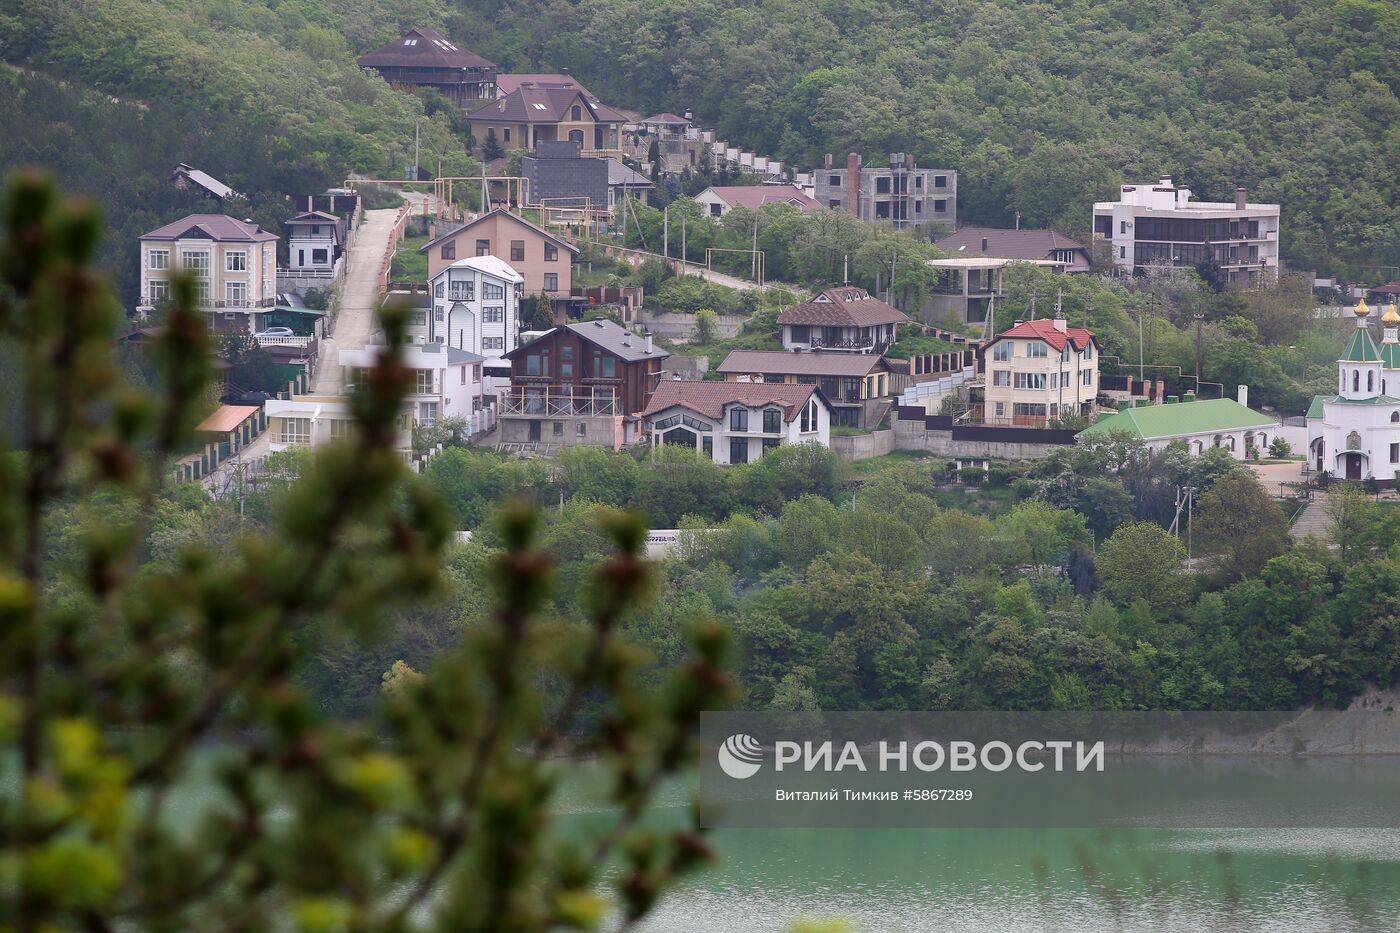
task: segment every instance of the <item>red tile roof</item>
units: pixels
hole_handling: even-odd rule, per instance
[[[659,383],[642,415],[650,416],[671,407],[682,406],[713,420],[723,418],[724,406],[735,403],[755,408],[770,405],[783,407],[785,420],[790,422],[815,391],[820,394],[815,386],[804,385],[666,380]]]
[[[755,210],[766,204],[777,203],[793,203],[806,213],[818,208],[820,204],[793,185],[755,185],[751,186],[713,186],[705,190],[712,193],[731,207],[741,206]]]
[[[426,28],[416,28],[372,52],[360,57],[356,62],[364,68],[394,67],[453,68],[486,69],[495,68],[493,63],[469,50],[461,48],[434,30]]]
[[[201,238],[224,242],[261,242],[279,239],[276,235],[261,229],[259,225],[221,214],[192,214],[144,234],[140,239],[173,240],[192,238]]]
[[[829,351],[802,352],[733,350],[715,370],[724,374],[769,374],[847,377],[863,377],[873,372],[888,368],[884,363],[883,357],[875,354]]]
[[[864,289],[851,286],[842,286],[827,289],[814,298],[785,311],[778,317],[777,324],[863,327],[894,323],[908,323],[909,317],[882,301],[869,295]]]
[[[1066,339],[1072,342],[1075,349],[1081,351],[1092,341],[1097,341],[1094,333],[1084,328],[1068,328],[1062,332],[1055,327],[1055,321],[1051,319],[1041,319],[1021,323],[998,335],[996,339],[988,343],[987,347],[1003,339],[1041,339],[1058,351],[1063,351],[1066,345]]]

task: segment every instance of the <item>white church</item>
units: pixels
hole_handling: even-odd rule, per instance
[[[1400,343],[1397,339],[1400,314],[1392,303],[1382,316],[1383,336],[1377,345],[1368,327],[1371,312],[1363,300],[1355,309],[1357,327],[1339,361],[1338,395],[1315,397],[1307,413],[1310,465],[1333,476],[1353,480],[1373,479],[1380,484],[1392,485],[1400,468],[1400,389]]]

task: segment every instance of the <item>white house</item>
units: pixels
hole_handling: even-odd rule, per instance
[[[1393,484],[1400,469],[1400,341],[1396,341],[1400,314],[1392,303],[1381,318],[1383,329],[1382,341],[1378,346],[1367,328],[1370,310],[1363,300],[1355,309],[1357,328],[1339,360],[1338,395],[1315,397],[1307,413],[1310,464],[1317,470],[1352,480],[1372,479],[1381,484]]]
[[[1212,254],[1229,282],[1250,285],[1278,276],[1279,260],[1280,204],[1247,202],[1245,188],[1236,188],[1234,202],[1196,202],[1190,189],[1173,184],[1171,176],[1164,176],[1156,183],[1121,185],[1119,201],[1093,204],[1094,238],[1111,243],[1113,261],[1125,272],[1161,267],[1191,268]]]
[[[210,331],[224,333],[246,333],[259,329],[261,314],[276,305],[276,248],[278,237],[254,223],[221,214],[191,214],[140,236],[141,256],[140,295],[136,311],[145,314],[170,296],[170,275],[179,268],[194,278],[199,307],[207,312]]]
[[[413,372],[413,386],[406,398],[412,410],[414,423],[430,427],[441,419],[455,417],[467,420],[475,433],[485,407],[482,396],[484,360],[482,356],[439,343],[409,344],[403,349],[403,365]],[[373,368],[387,348],[383,343],[370,343],[358,349],[340,350],[339,357],[347,389],[362,382],[368,369]]]
[[[455,261],[431,278],[432,309],[419,335],[427,343],[442,342],[451,347],[484,357],[489,368],[497,369],[503,366],[504,355],[518,347],[520,298],[523,286],[523,276],[503,260],[488,254]],[[491,385],[486,394],[493,394],[503,386]]]
[[[350,437],[354,429],[354,420],[349,397],[340,395],[295,395],[288,399],[269,399],[264,404],[271,452],[279,452],[296,446],[313,447]],[[412,457],[411,423],[413,418],[406,407],[399,421],[395,448],[407,463]]]
[[[322,211],[309,211],[291,218],[284,223],[287,232],[289,257],[288,270],[292,275],[333,277],[343,249],[341,222],[335,215]]]
[[[1125,402],[1121,410],[1098,421],[1077,435],[1078,439],[1120,432],[1144,441],[1149,449],[1160,450],[1177,441],[1182,442],[1193,457],[1213,448],[1226,449],[1237,460],[1244,460],[1252,449],[1262,454],[1277,435],[1279,424],[1273,418],[1247,408],[1247,385],[1238,387],[1238,401],[1226,398],[1182,401],[1171,400],[1166,404],[1131,407]]]
[[[659,383],[641,417],[653,444],[672,444],[697,449],[716,463],[725,465],[751,462],[762,457],[768,451],[787,444],[814,443],[830,447],[831,407],[818,387],[810,385],[665,380]]]

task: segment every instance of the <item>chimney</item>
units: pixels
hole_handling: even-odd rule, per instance
[[[833,158],[831,153],[826,153],[824,156],[824,168],[828,170],[832,168]]]
[[[1237,389],[1237,400],[1240,405],[1247,407],[1248,405],[1248,386],[1244,384],[1240,384]]]
[[[1170,175],[1160,175],[1159,185],[1162,187],[1169,187],[1173,185],[1173,177]]]
[[[914,154],[910,153],[906,155],[906,166],[908,170],[913,171],[915,166]]]
[[[1246,207],[1246,188],[1242,186],[1238,186],[1235,191],[1235,210],[1244,210]]]
[[[847,193],[846,202],[847,210],[854,216],[860,217],[860,170],[862,162],[860,154],[850,153],[847,159],[847,174],[846,181]]]
[[[683,114],[683,116],[688,122],[693,120],[693,111],[690,109],[686,109]]]
[[[567,76],[571,75],[570,68],[564,67],[560,69],[560,74]]]
[[[989,251],[989,237],[981,237],[981,252],[986,255]]]
[[[649,330],[645,332],[645,352],[650,355],[653,351],[653,334]]]
[[[1053,320],[1053,326],[1055,330],[1061,333],[1067,333],[1067,322],[1063,315],[1057,315]]]

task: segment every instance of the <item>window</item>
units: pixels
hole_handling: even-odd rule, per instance
[[[503,300],[505,293],[503,286],[489,282],[483,282],[482,296],[484,300]]]
[[[1005,402],[995,402],[995,414],[999,417],[1004,417],[1005,411]]]
[[[419,404],[419,423],[428,426],[435,425],[438,418],[438,402],[423,402]]]
[[[311,235],[320,235],[320,225],[311,225]]]
[[[881,176],[876,178],[876,187],[875,189],[877,194],[889,194],[891,190],[891,180],[889,176]]]
[[[285,444],[298,444],[309,445],[311,439],[310,418],[293,418],[283,417],[280,422],[281,426],[280,434],[277,438],[277,442]]]
[[[1119,246],[1119,259],[1126,259],[1126,246]]]
[[[206,279],[201,279],[196,282],[196,297],[202,302],[207,302],[210,298],[210,282]]]
[[[1091,342],[1085,345],[1086,346],[1083,352],[1083,357],[1086,361],[1093,358],[1093,346]]]
[[[557,421],[552,422],[552,432],[554,436],[558,437],[562,436],[564,432],[563,427],[563,422]]]
[[[829,186],[839,186],[843,183],[840,175],[833,174],[829,175],[828,182]]]
[[[922,214],[922,206],[923,202],[921,198],[914,201],[914,208],[916,214]]]
[[[934,212],[941,213],[947,212],[947,207],[948,203],[946,199],[935,199],[933,202],[933,208]]]
[[[456,260],[456,242],[453,240],[442,244],[440,250],[440,258],[444,260]]]
[[[1093,382],[1093,370],[1084,370],[1082,373],[1082,384],[1086,386],[1092,386]]]
[[[149,300],[153,303],[157,303],[168,297],[169,293],[169,283],[165,280],[153,280],[149,282]]]
[[[1126,234],[1128,229],[1128,221],[1120,221],[1120,234]]]
[[[1010,370],[994,370],[992,374],[993,378],[993,386],[1002,387],[1009,387],[1011,383],[1010,379],[1011,375]]]
[[[748,431],[748,409],[741,407],[736,407],[731,409],[730,416],[730,430],[735,431]]]
[[[482,350],[488,350],[492,349],[499,350],[504,348],[504,337],[482,337]]]
[[[935,175],[934,177],[933,184],[935,188],[947,188],[947,175]]]
[[[438,281],[434,287],[434,297],[441,299],[445,297],[445,281]]]
[[[581,420],[576,423],[576,437],[586,437],[586,422]]]
[[[329,421],[330,429],[330,435],[333,440],[345,439],[349,437],[351,433],[353,422],[346,419],[333,419]]]
[[[504,320],[504,311],[502,307],[498,306],[488,306],[483,309],[483,323],[502,323]]]
[[[1400,443],[1391,443],[1389,446],[1391,463],[1400,463]]]
[[[194,252],[182,252],[181,259],[183,268],[194,275],[207,278],[210,273],[210,254],[206,251],[196,251]]]
[[[922,190],[924,185],[924,175],[916,175],[915,178],[915,190]]]
[[[541,357],[539,354],[529,354],[526,358],[526,376],[548,376],[548,356]]]
[[[766,454],[771,450],[777,449],[780,444],[780,439],[775,437],[761,439],[762,443],[761,456]]]
[[[524,261],[525,257],[525,248],[523,240],[512,240],[510,244],[510,261],[515,262]]]
[[[1045,389],[1045,374],[1041,373],[1015,373],[1014,387],[1018,389],[1032,389],[1041,390]]]
[[[1374,371],[1368,371],[1367,376],[1367,392],[1374,390]]]
[[[415,378],[415,394],[433,394],[433,370],[418,369],[414,370]]]
[[[1354,392],[1359,392],[1359,371],[1353,371],[1352,390]]]
[[[561,379],[572,379],[574,376],[574,364],[571,362],[561,362],[560,367],[560,375]]]
[[[829,207],[832,209],[840,209],[842,205],[842,201],[839,199],[829,199]]]
[[[503,128],[503,142],[511,142],[511,128]]]
[[[543,289],[547,292],[557,292],[559,289],[559,277],[557,273],[545,273],[543,278],[544,280]]]
[[[450,282],[449,297],[455,301],[473,301],[475,298],[475,281],[471,279],[456,281]]]
[[[243,303],[247,298],[247,284],[244,282],[227,282],[225,285],[225,299],[231,303]]]
[[[1051,373],[1049,376],[1049,383],[1048,387],[1051,389],[1055,389],[1061,386],[1058,373]]]
[[[169,267],[170,251],[166,249],[152,250],[148,253],[148,268],[152,270],[167,270]]]
[[[718,217],[722,216],[723,209],[723,205],[718,203],[712,203],[710,206],[710,215],[713,217]]]
[[[594,375],[603,378],[616,378],[616,358],[611,356],[604,356],[599,353],[594,353]]]
[[[328,263],[328,250],[324,249],[313,249],[312,254],[312,262],[315,264],[319,264],[323,265]]]
[[[1013,406],[1013,416],[1022,417],[1045,417],[1047,412],[1045,404],[1031,403],[1015,403]]]
[[[732,464],[742,464],[748,462],[748,442],[747,438],[730,438],[730,445],[729,462]]]
[[[480,383],[481,381],[481,364],[472,364],[471,368],[472,372],[472,380],[473,384]]]
[[[476,242],[476,256],[485,256],[490,255],[491,249],[490,239],[478,239]]]
[[[225,271],[234,272],[243,272],[247,271],[247,253],[244,251],[230,251],[225,254]]]
[[[558,247],[553,244],[546,243],[544,246],[544,257],[545,261],[558,261]]]
[[[575,121],[579,121],[582,119],[581,110],[581,106],[576,105],[571,108],[571,120]]]
[[[765,409],[763,413],[763,432],[768,434],[781,433],[782,429],[782,421],[781,412],[777,409]]]
[[[710,436],[702,436],[702,449],[705,456],[709,459],[713,460],[713,438]]]
[[[1046,343],[1039,341],[1032,341],[1027,343],[1026,348],[1026,356],[1029,358],[1046,358],[1048,354],[1048,349]]]
[[[1013,345],[1010,341],[1003,341],[996,344],[993,349],[994,350],[993,357],[995,361],[1008,361],[1012,359]]]
[[[1070,360],[1071,348],[1067,341],[1065,348],[1061,352],[1060,357],[1061,361],[1066,361]]]

